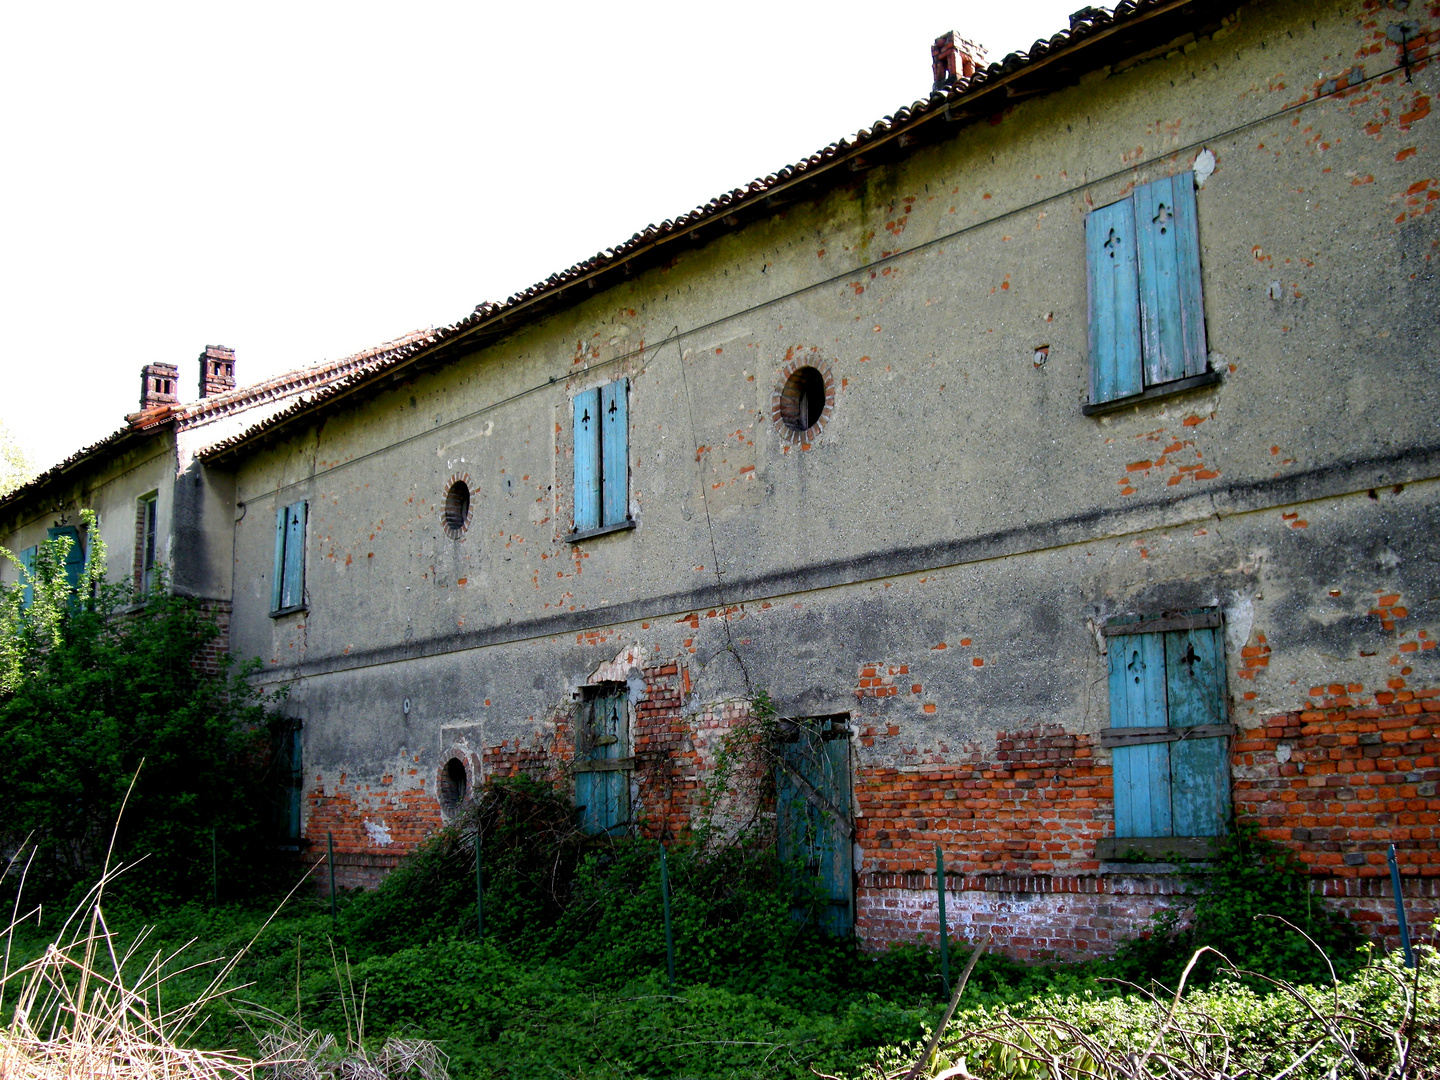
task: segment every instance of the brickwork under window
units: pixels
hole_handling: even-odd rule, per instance
[[[919,750],[897,724],[858,722],[856,740],[857,935],[871,946],[938,935],[933,854],[936,842],[946,850],[948,917],[953,937],[971,941],[995,931],[997,949],[1021,959],[1080,958],[1102,954],[1141,930],[1156,911],[1183,900],[1184,878],[1100,862],[1095,843],[1113,834],[1112,769],[1093,737],[1052,725],[1000,733],[993,744]],[[1289,846],[1313,869],[1315,893],[1348,913],[1371,936],[1395,945],[1398,935],[1383,850],[1393,840],[1399,849],[1412,934],[1423,934],[1440,914],[1440,688],[1416,689],[1395,678],[1382,690],[1366,693],[1360,685],[1314,687],[1306,707],[1272,716],[1241,732],[1232,745],[1235,813],[1259,825],[1263,835]],[[702,814],[718,810],[738,822],[754,807],[707,807],[705,782],[723,738],[750,715],[745,701],[686,708],[690,676],[683,661],[665,660],[640,665],[645,692],[633,700],[634,806],[649,835],[684,838]],[[439,801],[416,758],[374,784],[342,773],[328,780],[318,773],[308,794],[310,859],[320,857],[328,831],[336,838],[337,885],[372,885],[441,823]],[[574,747],[571,709],[561,707],[526,739],[486,747],[481,757],[486,778],[524,774],[563,786]],[[876,697],[892,679],[877,666],[861,694]],[[735,786],[751,792],[750,777],[736,777]]]

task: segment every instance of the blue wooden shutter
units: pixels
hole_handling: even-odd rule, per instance
[[[600,527],[600,391],[596,388],[577,395],[573,400],[574,420],[574,528],[577,533]]]
[[[1116,838],[1172,836],[1169,744],[1162,742],[1115,747],[1112,753]],[[1108,645],[1111,728],[1166,726],[1166,690],[1164,645],[1160,634],[1137,634],[1111,637]]]
[[[1139,285],[1145,385],[1153,385],[1204,373],[1206,364],[1195,195],[1191,174],[1187,172],[1139,187],[1133,194],[1138,242]]]
[[[286,525],[289,507],[277,509],[274,562],[273,566],[271,611],[279,611],[282,607],[283,587],[285,560]]]
[[[1086,218],[1086,234],[1089,295],[1089,324],[1092,403],[1113,400],[1142,391],[1140,316],[1133,203],[1128,199],[1092,211]]]
[[[581,809],[583,831],[594,834],[623,831],[628,821],[629,787],[629,771],[619,767],[619,762],[626,757],[628,745],[628,698],[623,692],[596,698],[587,704],[583,713],[585,753],[581,769],[576,772],[576,803]]]
[[[287,507],[285,528],[284,549],[283,583],[281,607],[286,609],[301,606],[304,601],[304,567],[307,503],[302,501]]]
[[[1164,633],[1166,691],[1170,726],[1178,728],[1227,724],[1222,643],[1219,628],[1201,628]],[[1230,815],[1228,741],[1225,737],[1186,738],[1170,744],[1170,779],[1174,835],[1195,837],[1224,835]]]
[[[78,530],[72,526],[51,527],[47,531],[48,538],[53,541],[62,536],[68,537],[71,542],[66,554],[64,567],[68,584],[71,590],[78,589],[85,562],[84,550]]]
[[[601,388],[602,445],[602,524],[608,526],[622,523],[628,518],[628,379],[620,379]]]
[[[31,577],[34,567],[34,563],[38,550],[36,546],[21,550],[18,557],[19,562],[24,572],[21,576],[22,586],[22,608],[29,608],[33,602],[33,585]]]

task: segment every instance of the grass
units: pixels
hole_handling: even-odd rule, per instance
[[[150,958],[186,947],[163,985],[167,1016],[189,1016],[186,1026],[166,1029],[177,1044],[258,1057],[285,1045],[292,1057],[303,1033],[274,1034],[297,1023],[317,1041],[331,1035],[328,1051],[313,1055],[320,1065],[354,1059],[361,1050],[373,1064],[418,1039],[436,1043],[452,1077],[716,1078],[903,1075],[943,1011],[936,995],[905,988],[934,958],[917,948],[856,960],[874,972],[873,989],[853,984],[812,996],[806,969],[771,970],[767,981],[734,979],[731,987],[695,982],[668,989],[662,963],[616,978],[552,959],[517,959],[509,949],[452,934],[398,948],[372,949],[347,940],[347,919],[333,929],[324,907],[300,899],[272,919],[260,909],[179,907],[148,923],[121,913],[105,939],[127,943],[143,936],[144,950],[131,950],[145,976],[129,985],[154,983],[158,970]],[[1122,1056],[1152,1037],[1170,999],[1102,980],[1093,968],[1024,969],[989,957],[982,961],[933,1064],[936,1071],[963,1066],[984,1077],[1130,1076],[1096,1069],[1094,1047],[1104,1045]],[[1336,1050],[1317,1053],[1290,1076],[1346,1076],[1387,1077],[1385,1039],[1363,1025],[1397,1012],[1396,963],[1372,964],[1341,982],[1342,990],[1290,992],[1222,978],[1188,994],[1175,1031],[1224,1030],[1232,1059],[1250,1069],[1199,1075],[1272,1077],[1294,1047],[1321,1031],[1303,1003],[1342,1000],[1341,1016],[1370,1019],[1348,1022],[1369,1072],[1359,1071]],[[1406,1075],[1423,1077],[1424,1055],[1440,1051],[1440,963],[1428,949],[1421,1007],[1411,1032],[1422,1059]],[[41,957],[56,928],[29,923],[16,929],[12,964]],[[229,994],[215,996],[216,973],[243,951],[228,975]],[[1076,1050],[1068,1067],[1056,1067],[1056,1049],[1090,1047],[1091,1059]],[[1185,1036],[1173,1035],[1164,1052],[1183,1057]],[[1213,1065],[1218,1052],[1212,1035],[1202,1056]]]

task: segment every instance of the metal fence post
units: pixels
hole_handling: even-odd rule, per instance
[[[1388,850],[1388,858],[1400,937],[1406,966],[1413,969],[1416,965],[1411,946],[1401,887],[1401,879],[1398,867],[1395,844],[1391,843]]]
[[[936,849],[938,914],[939,915],[941,974],[944,995],[947,999],[950,993],[949,974],[948,933],[945,893],[945,875],[943,853],[938,843]]]
[[[480,826],[477,819],[475,835],[475,853],[476,867],[475,874],[476,896],[477,933],[477,940],[483,941],[483,893],[482,870],[482,847]]]
[[[330,910],[332,921],[332,929],[336,926],[337,919],[335,873],[334,864],[333,833],[327,831],[327,840],[330,892]]]
[[[660,846],[660,867],[664,924],[667,959],[667,975],[670,988],[674,990],[675,974],[674,948],[666,851],[663,841]]]

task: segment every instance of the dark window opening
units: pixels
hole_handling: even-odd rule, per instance
[[[462,480],[455,480],[446,493],[443,515],[443,520],[446,531],[453,538],[462,533],[468,524],[470,512],[470,491],[468,485]]]
[[[818,369],[807,366],[796,370],[787,381],[782,391],[781,413],[784,423],[793,430],[804,432],[808,430],[820,421],[826,404],[826,389],[824,377]]]
[[[445,765],[439,785],[439,798],[443,812],[453,814],[465,800],[468,784],[468,779],[464,763],[458,758],[451,758]]]

